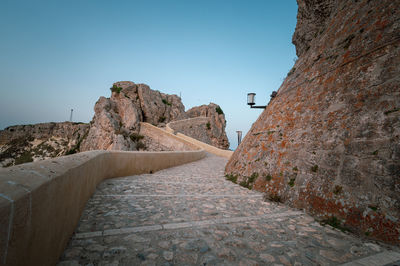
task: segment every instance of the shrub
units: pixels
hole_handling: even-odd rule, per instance
[[[258,173],[254,172],[248,179],[248,183],[254,183],[258,176]]]
[[[294,187],[295,183],[293,182],[295,182],[295,178],[291,178],[289,182],[288,181],[288,185],[291,187]]]
[[[75,147],[71,149],[66,152],[65,155],[69,155],[77,153],[77,151]]]
[[[385,115],[389,115],[391,113],[395,112],[400,111],[400,108],[395,108],[391,110],[389,110],[384,112]]]
[[[136,147],[138,150],[142,149],[142,150],[146,149],[146,146],[143,142],[139,141],[136,143]]]
[[[257,178],[258,177],[258,173],[254,172],[250,177],[244,177],[243,181],[242,181],[238,184],[240,185],[251,190],[253,188],[253,184]]]
[[[272,177],[269,173],[268,175],[264,175],[265,180],[268,181],[272,180]]]
[[[216,111],[219,115],[224,114],[224,113],[220,107],[218,107],[220,106],[216,107]]]
[[[165,116],[161,116],[159,119],[159,122],[162,123],[166,120],[166,117]]]
[[[337,218],[334,216],[332,216],[322,221],[321,222],[322,225],[326,225],[327,224],[337,229],[338,229],[343,232],[347,231],[351,232],[351,230],[342,225],[341,221]]]
[[[295,72],[296,68],[294,67],[288,72],[287,76],[290,76]]]
[[[162,99],[162,102],[166,105],[172,106],[170,105],[172,104],[165,99]]]
[[[252,186],[245,180],[242,181],[238,184],[243,187],[248,188],[250,191],[252,188]]]
[[[226,179],[227,180],[228,180],[234,183],[237,183],[237,180],[238,176],[236,175],[231,174],[227,174],[225,175]]]
[[[338,185],[336,185],[333,191],[333,192],[335,195],[339,195],[342,191],[342,187]]]
[[[32,155],[31,152],[27,151],[24,152],[24,153],[19,156],[19,157],[15,159],[15,165],[31,162],[33,161]]]
[[[211,129],[211,125],[210,122],[207,122],[206,126],[209,131]]]
[[[311,171],[313,172],[317,172],[318,170],[318,165],[315,165],[311,167]]]
[[[270,194],[268,195],[264,198],[273,202],[283,203],[281,202],[283,202],[281,198],[278,194]]]
[[[78,137],[78,141],[76,145],[71,149],[66,152],[66,155],[74,154],[80,151],[80,146],[82,142],[87,136],[89,132],[88,130],[83,136],[81,139],[79,135]]]
[[[118,87],[118,86],[114,84],[112,88],[111,86],[110,90],[113,92],[120,93],[122,89],[122,87]]]
[[[378,209],[378,207],[374,205],[370,205],[367,207],[376,212]]]
[[[130,135],[130,139],[134,142],[137,142],[144,138],[144,136],[137,133],[133,133]]]

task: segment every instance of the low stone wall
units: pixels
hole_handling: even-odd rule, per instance
[[[208,129],[207,128],[207,123],[211,126],[210,122],[210,118],[206,117],[195,117],[197,118],[192,118],[176,121],[175,121],[168,123],[168,127],[172,129],[175,133],[181,133],[185,135],[211,145],[212,141],[207,133]]]
[[[87,201],[95,191],[97,185],[105,179],[115,177],[154,172],[158,170],[198,160],[205,156],[205,150],[195,151],[159,152],[90,151],[54,159],[20,165],[0,170],[0,265],[55,265],[74,231]]]
[[[153,139],[153,141],[157,142],[163,146],[170,148],[172,150],[177,151],[196,150],[200,149],[200,147],[188,141],[178,137],[172,133],[168,132],[167,131],[154,126],[148,123],[142,122],[140,124],[140,134],[144,135]]]
[[[176,130],[171,127],[176,127],[174,126],[180,125],[186,122],[202,123],[203,123],[209,120],[207,117],[199,117],[197,118],[193,118],[176,121],[167,124],[166,127],[165,131],[169,134],[184,140],[192,144],[205,150],[210,153],[214,154],[218,156],[224,157],[229,159],[233,153],[233,151],[220,149],[214,146],[208,144],[186,135],[181,133],[176,133],[176,136],[174,135]]]
[[[214,154],[218,156],[224,157],[229,159],[232,156],[233,152],[234,151],[220,149],[208,144],[202,142],[190,137],[180,133],[177,133],[177,136],[187,141],[192,143],[197,146],[200,147],[206,151],[210,153]]]
[[[185,135],[207,144],[211,145],[220,149],[229,149],[229,142],[226,135],[225,130],[225,125],[226,121],[223,115],[218,115],[216,112],[215,115],[210,117],[204,116],[195,117],[171,122],[166,125],[166,130],[171,133],[181,133]]]

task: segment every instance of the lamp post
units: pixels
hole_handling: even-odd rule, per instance
[[[238,136],[238,147],[240,145],[242,138],[242,131],[236,131]]]
[[[70,122],[72,122],[73,109],[71,109],[70,118]]]
[[[253,93],[248,93],[247,96],[247,104],[250,105],[250,108],[259,108],[264,109],[267,107],[265,106],[255,106],[255,95],[257,94]]]

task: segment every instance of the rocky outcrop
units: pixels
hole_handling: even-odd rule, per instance
[[[138,134],[140,129],[140,122],[146,122],[160,126],[175,119],[180,119],[186,117],[183,104],[178,96],[165,94],[152,90],[146,84],[138,84],[128,81],[114,83],[111,89],[112,93],[111,98],[100,97],[95,106],[95,113],[88,136],[82,143],[82,151],[93,150],[146,150],[146,147]]]
[[[152,90],[146,84],[137,84],[127,81],[113,83],[112,94],[110,98],[101,97],[95,105],[95,114],[93,118],[88,136],[82,143],[81,147],[82,151],[102,149],[103,150],[148,150],[152,147],[156,147],[163,150],[161,143],[151,144],[151,139],[147,138],[141,141],[137,136],[140,130],[140,122],[146,122],[161,127],[172,121],[177,121],[200,116],[208,117],[208,121],[200,127],[185,122],[179,132],[195,137],[198,136],[200,140],[220,148],[227,149],[229,144],[225,131],[225,127],[226,123],[224,115],[220,107],[216,104],[204,105],[190,109],[186,112],[183,104],[178,96],[165,94],[158,91]]]
[[[87,134],[89,130],[89,124],[79,123],[63,122],[61,123],[44,123],[32,125],[21,125],[8,127],[0,131],[0,164],[2,167],[51,158],[63,155],[75,153],[80,151],[80,144]]]
[[[212,103],[208,105],[203,105],[189,109],[186,114],[190,119],[179,122],[171,123],[171,127],[176,131],[206,143],[222,149],[229,149],[229,142],[225,131],[226,123],[225,116],[222,110],[219,105]]]
[[[265,192],[269,199],[284,202],[292,206],[303,209],[321,219],[332,221],[354,232],[391,243],[400,244],[400,37],[400,12],[397,1],[386,0],[378,1],[298,0],[298,21],[293,39],[299,58],[265,111],[261,114],[227,164],[226,173],[229,178],[249,187]]]
[[[207,121],[202,126],[196,134],[204,137],[206,142],[215,146],[223,148],[230,147],[225,132],[225,118],[219,106],[214,104],[192,108],[187,114],[179,96],[166,94],[150,89],[146,84],[138,84],[128,81],[122,81],[112,84],[110,98],[100,97],[94,108],[95,114],[90,124],[76,123],[49,123],[33,125],[26,125],[9,127],[0,132],[0,166],[6,166],[55,157],[82,151],[94,150],[157,151],[185,150],[189,149],[167,138],[151,134],[146,134],[147,130],[141,130],[141,122],[146,122],[159,127],[164,127],[168,122],[199,116],[206,116]]]

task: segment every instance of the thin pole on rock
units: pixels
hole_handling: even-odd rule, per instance
[[[69,121],[72,122],[73,110],[72,108],[71,110],[70,117]]]

